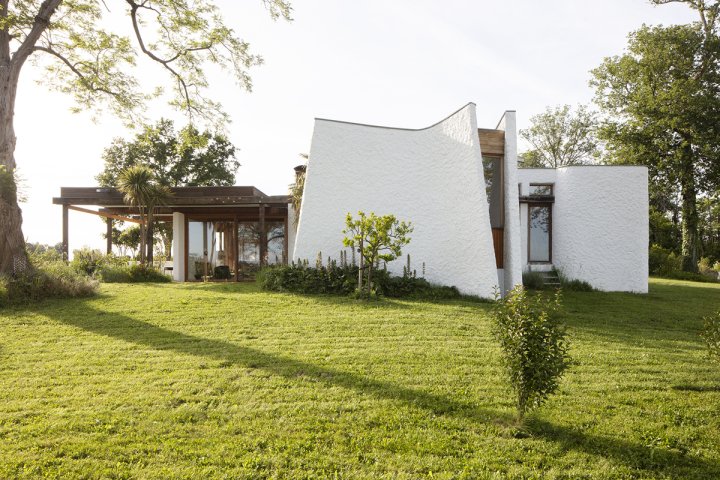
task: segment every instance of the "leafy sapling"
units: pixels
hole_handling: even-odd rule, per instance
[[[493,314],[494,323],[493,334],[501,346],[503,363],[511,388],[514,392],[517,411],[520,422],[524,419],[526,413],[544,403],[550,395],[558,389],[560,379],[570,364],[569,347],[565,328],[556,315],[561,302],[560,292],[556,292],[554,296],[542,295],[530,295],[520,286],[516,286],[506,297],[497,301]]]

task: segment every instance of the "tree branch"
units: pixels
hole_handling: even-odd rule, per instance
[[[18,70],[33,51],[36,44],[40,37],[50,24],[50,19],[57,9],[63,0],[44,0],[40,7],[31,29],[16,52],[12,56],[11,63]]]
[[[86,88],[92,91],[104,93],[114,97],[120,96],[120,92],[114,92],[108,89],[101,87],[97,87],[94,82],[90,80],[77,68],[77,64],[73,64],[64,56],[51,48],[42,46],[35,46],[32,51],[39,51],[47,53],[55,57],[64,63],[72,72],[76,74]]]

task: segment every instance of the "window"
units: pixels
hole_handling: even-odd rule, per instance
[[[528,256],[529,262],[551,262],[552,213],[550,205],[534,205],[532,204],[528,206]]]
[[[486,190],[486,194],[489,208],[491,228],[502,228],[504,223],[503,214],[503,164],[502,157],[482,156]]]
[[[529,196],[553,196],[553,184],[529,184]]]

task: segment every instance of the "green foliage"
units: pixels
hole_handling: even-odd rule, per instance
[[[108,255],[96,249],[83,248],[83,249],[73,251],[73,259],[70,263],[71,267],[80,272],[92,276],[97,272],[103,268],[108,267],[127,265],[127,259],[117,257],[112,254]]]
[[[588,282],[581,280],[568,277],[560,268],[556,270],[560,282],[560,286],[563,291],[592,292],[596,290]]]
[[[656,244],[650,245],[649,254],[649,271],[651,275],[666,276],[670,274],[681,270],[682,258],[673,252]]]
[[[176,133],[172,121],[163,119],[152,126],[147,125],[131,140],[116,138],[103,154],[104,166],[103,170],[96,178],[101,186],[116,187],[121,173],[129,167],[143,165],[150,169],[159,184],[170,187],[195,186],[227,186],[235,184],[235,173],[241,164],[235,159],[235,148],[224,135],[207,131],[201,132],[191,124]]]
[[[720,478],[720,430],[718,368],[710,368],[701,338],[702,318],[720,310],[720,284],[698,284],[652,278],[649,295],[597,292],[586,294],[567,292],[563,297],[576,367],[561,384],[561,391],[523,429],[530,438],[519,439],[499,364],[499,352],[491,336],[490,305],[457,300],[451,302],[395,301],[361,303],[344,296],[295,296],[262,291],[253,283],[165,284],[103,284],[98,298],[48,301],[0,312],[2,447],[0,451],[0,479],[68,478],[204,478],[491,479],[715,479]]]
[[[402,254],[402,247],[410,242],[409,234],[414,230],[410,222],[399,221],[394,215],[377,216],[373,211],[367,216],[363,211],[359,211],[357,220],[353,218],[352,214],[346,213],[346,227],[342,233],[346,235],[343,241],[343,245],[359,252],[361,257],[360,267],[366,273],[367,279],[365,286],[359,284],[359,291],[365,289],[369,294],[373,290],[372,275],[374,267],[381,261],[386,263],[396,259]]]
[[[262,63],[262,58],[250,52],[249,44],[227,26],[213,1],[189,2],[182,0],[155,2],[128,0],[124,8],[115,9],[93,0],[56,1],[41,3],[27,0],[9,1],[3,23],[9,32],[5,41],[15,64],[21,65],[31,53],[48,72],[45,84],[73,96],[77,105],[75,110],[94,110],[99,113],[109,107],[115,114],[131,123],[136,121],[148,100],[164,96],[171,105],[184,111],[192,118],[216,124],[225,122],[227,117],[220,104],[208,98],[209,84],[205,68],[224,69],[233,76],[240,88],[251,89],[252,85],[248,70]],[[155,85],[140,82],[132,73],[140,57],[148,60],[167,75],[171,88],[168,94]],[[290,19],[290,5],[284,0],[262,0],[272,17]]]
[[[256,278],[259,285],[265,290],[306,294],[321,294],[348,295],[358,293],[358,298],[368,298],[380,295],[392,298],[412,298],[434,300],[460,298],[460,294],[456,287],[433,285],[423,278],[406,275],[401,277],[393,276],[383,269],[375,273],[374,288],[371,292],[358,292],[358,266],[349,264],[339,264],[331,260],[328,266],[309,266],[308,262],[294,263],[290,265],[277,265],[264,268],[259,272]]]
[[[57,252],[51,249],[39,253],[29,252],[29,259],[32,265],[33,269],[24,274],[13,277],[0,277],[0,306],[29,303],[49,298],[62,298],[85,297],[94,295],[97,290],[98,282],[86,274],[65,263]]]
[[[606,116],[598,134],[605,143],[609,163],[646,165],[649,169],[651,198],[681,199],[681,212],[672,212],[672,201],[654,205],[659,211],[681,218],[683,270],[695,271],[700,252],[698,205],[698,195],[713,193],[720,185],[720,148],[717,139],[720,134],[720,100],[716,86],[720,77],[720,40],[716,33],[716,25],[693,24],[687,25],[644,27],[630,34],[627,51],[622,55],[605,59],[601,66],[594,70],[592,84],[596,89],[595,101]],[[667,246],[660,237],[653,240]]]
[[[172,281],[171,277],[162,273],[150,265],[137,264],[130,266],[126,265],[110,265],[104,266],[97,272],[103,283],[168,283]]]
[[[701,259],[698,263],[698,268],[700,273],[688,272],[682,270],[682,257],[673,252],[658,245],[652,244],[649,250],[649,273],[660,277],[691,281],[706,282],[718,281],[717,272],[711,267],[710,260],[706,258]]]
[[[529,289],[534,290],[543,290],[545,287],[544,276],[540,272],[530,271],[526,271],[522,273],[522,281],[524,286]]]
[[[532,148],[519,156],[520,166],[524,168],[556,168],[562,166],[596,163],[600,153],[599,143],[596,137],[598,122],[597,115],[581,104],[573,113],[569,105],[548,108],[541,114],[535,115],[530,118],[531,128],[520,130],[520,135]]]
[[[720,363],[720,310],[713,315],[708,316],[703,319],[704,321],[703,331],[701,332],[701,336],[706,343],[710,357]]]
[[[140,262],[144,263],[149,260],[148,256],[152,253],[150,248],[146,253],[147,229],[153,227],[155,207],[167,203],[172,196],[172,191],[166,186],[160,183],[151,169],[143,165],[133,165],[121,171],[118,178],[118,190],[122,193],[127,204],[137,207],[141,222],[140,227]]]
[[[560,379],[570,365],[569,346],[564,325],[559,321],[556,313],[560,306],[560,295],[558,291],[554,296],[530,295],[521,287],[517,286],[502,299],[499,299],[493,312],[494,324],[493,333],[500,345],[506,373],[516,397],[516,408],[521,421],[528,411],[541,405],[558,388]]]

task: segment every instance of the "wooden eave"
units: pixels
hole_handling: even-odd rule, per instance
[[[505,142],[505,133],[503,130],[487,129],[478,129],[478,136],[479,134],[481,152],[483,155],[496,156],[504,156]]]

